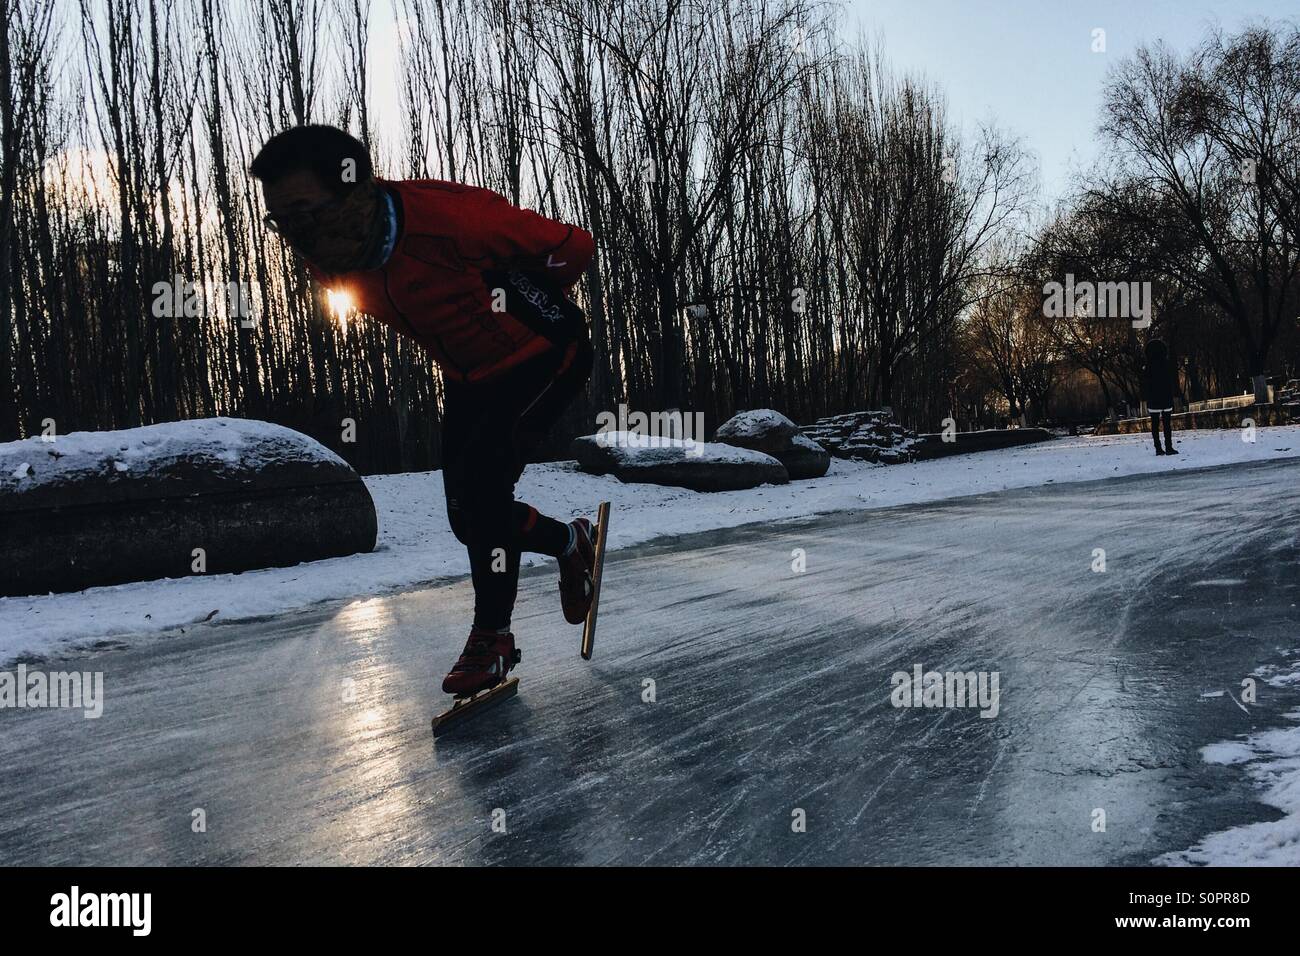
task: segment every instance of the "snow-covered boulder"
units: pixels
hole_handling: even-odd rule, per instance
[[[916,441],[915,433],[894,422],[889,412],[873,410],[854,412],[823,418],[802,429],[804,436],[814,441],[835,457],[888,464],[910,461],[913,457],[912,448]]]
[[[807,480],[823,477],[829,470],[831,456],[821,445],[801,434],[795,434],[791,440],[790,447],[775,454],[786,468],[791,480]]]
[[[683,487],[698,491],[723,491],[747,489],[764,484],[783,484],[789,481],[788,473],[779,460],[760,452],[723,444],[649,436],[627,431],[609,431],[574,439],[570,449],[583,471],[593,474],[613,474],[622,481]]]
[[[740,412],[725,422],[716,430],[715,441],[772,455],[788,449],[792,439],[798,432],[798,426],[783,414],[772,409],[755,409]]]
[[[829,468],[830,456],[821,446],[801,435],[797,425],[783,414],[772,409],[755,409],[738,413],[718,428],[715,438],[717,442],[761,452],[774,457],[784,465],[791,480],[803,480],[824,476]]]
[[[229,572],[292,564],[372,550],[378,533],[374,504],[362,480],[345,461],[306,435],[266,422],[216,418],[101,432],[86,432],[0,444],[0,566],[6,568],[0,593],[14,595],[73,590],[139,580]]]

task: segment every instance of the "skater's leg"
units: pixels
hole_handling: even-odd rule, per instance
[[[1166,454],[1175,454],[1177,453],[1173,447],[1171,432],[1172,428],[1171,423],[1172,416],[1171,411],[1167,410],[1162,413],[1164,438],[1165,440],[1165,450]]]
[[[535,448],[564,411],[585,388],[592,370],[593,354],[589,340],[584,339],[574,344],[575,352],[567,367],[560,371],[522,412],[516,430],[517,440],[521,453],[521,473],[522,469],[522,456]]]
[[[592,352],[589,340],[584,339],[576,343],[575,352],[568,365],[549,380],[523,410],[514,427],[514,445],[516,454],[514,478],[516,482],[522,474],[529,454],[536,449],[565,409],[586,386],[592,367]],[[521,550],[557,557],[572,552],[577,543],[572,526],[545,515],[524,502],[516,502],[517,509],[522,509],[520,544]]]
[[[508,486],[503,493],[500,480],[492,481],[492,443],[488,440],[493,430],[502,426],[500,397],[449,381],[445,388],[442,433],[442,470],[449,524],[456,537],[467,549],[476,599],[474,623],[476,629],[499,630],[508,628],[513,601],[508,579],[518,574],[518,556],[512,554],[512,535],[509,528],[513,504]],[[494,555],[494,548],[505,549]]]
[[[590,520],[584,517],[560,526],[566,534],[565,547],[557,556],[560,569],[560,593],[564,615],[569,624],[580,624],[587,618],[595,592],[593,580],[595,549],[593,530]],[[519,446],[526,447],[539,440],[585,387],[590,375],[593,358],[589,340],[583,339],[576,346],[568,363],[551,384],[525,412],[519,422]],[[521,453],[520,474],[524,459]]]
[[[546,398],[555,384],[554,367],[542,362],[486,389],[448,384],[443,435],[444,475],[449,519],[454,533],[467,546],[476,598],[475,627],[490,630],[508,629],[515,599],[521,551],[525,550],[559,557],[572,547],[573,532],[570,526],[541,514],[529,504],[513,500],[514,486],[525,465],[519,444],[520,424],[531,410],[526,435],[539,423],[544,427],[555,401]],[[560,376],[565,403],[572,398],[571,377]]]
[[[1151,432],[1157,455],[1165,454],[1160,442],[1160,436],[1159,432],[1160,426],[1160,415],[1157,411],[1150,414],[1151,426]]]
[[[517,530],[516,545],[520,551],[556,557],[563,553],[569,544],[569,534],[568,525],[541,513],[535,507],[520,501],[514,501],[514,525]]]
[[[444,463],[444,483],[447,494],[448,515],[453,531],[467,548],[475,594],[474,627],[486,630],[508,629],[515,599],[520,561],[520,543],[530,508],[513,500],[512,458],[490,442],[472,441],[455,458]],[[554,547],[561,547],[557,534]]]

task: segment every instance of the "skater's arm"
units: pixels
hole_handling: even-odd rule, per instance
[[[594,241],[589,233],[579,227],[551,220],[532,211],[513,206],[504,197],[482,190],[483,215],[480,220],[484,228],[483,240],[491,256],[501,268],[516,268],[547,280],[562,288],[568,289],[580,278],[594,255]]]

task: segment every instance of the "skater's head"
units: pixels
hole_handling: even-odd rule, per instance
[[[1145,352],[1148,363],[1166,361],[1168,353],[1166,344],[1161,339],[1153,338],[1147,341],[1145,348]]]
[[[268,213],[265,223],[311,263],[328,272],[344,272],[367,267],[386,230],[381,192],[374,178],[370,156],[362,143],[342,130],[326,125],[306,125],[285,130],[270,139],[256,155],[249,171],[261,182]]]

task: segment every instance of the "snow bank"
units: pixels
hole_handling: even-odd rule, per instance
[[[1250,779],[1260,788],[1260,801],[1287,814],[1276,821],[1260,822],[1232,828],[1210,835],[1189,849],[1162,855],[1155,860],[1156,864],[1175,865],[1198,864],[1228,866],[1300,866],[1300,709],[1283,715],[1296,725],[1249,735],[1243,739],[1213,744],[1202,749],[1202,757],[1207,763],[1241,765]],[[1252,675],[1274,687],[1288,687],[1300,682],[1300,660],[1293,660],[1288,668],[1263,667]],[[1290,656],[1300,654],[1298,647],[1287,652]]]
[[[857,511],[1037,485],[1191,469],[1222,464],[1300,457],[1300,425],[1260,428],[1254,444],[1243,443],[1238,431],[1177,432],[1174,437],[1182,454],[1172,459],[1153,455],[1149,435],[1065,438],[1018,448],[909,464],[885,466],[836,459],[823,479],[738,492],[699,493],[680,488],[623,484],[613,477],[582,474],[573,462],[529,466],[519,484],[518,496],[560,519],[591,513],[601,499],[614,502],[609,547],[626,548],[658,537],[759,522],[790,520],[839,511]],[[99,588],[79,594],[0,599],[0,662],[22,653],[46,653],[68,644],[188,626],[213,614],[216,621],[277,613],[319,601],[348,599],[407,588],[468,572],[466,555],[447,525],[440,474],[435,472],[366,478],[381,524],[375,552],[280,569]],[[526,554],[525,563],[545,564],[551,560]]]

